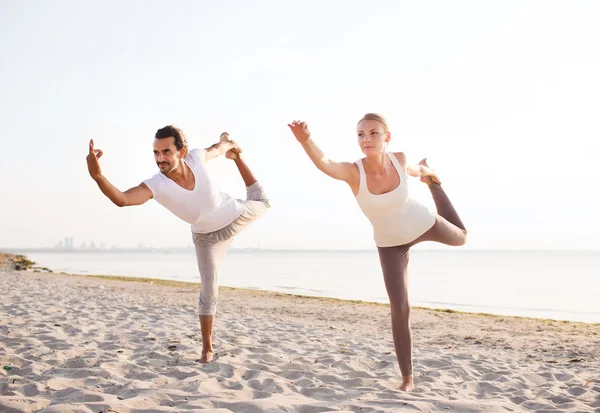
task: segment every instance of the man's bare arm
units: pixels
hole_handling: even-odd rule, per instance
[[[103,176],[99,163],[99,159],[104,153],[98,149],[94,149],[94,142],[90,139],[89,148],[89,153],[86,159],[90,175],[98,185],[103,194],[107,197],[116,205],[120,207],[138,205],[145,203],[153,197],[152,191],[143,183],[124,192],[115,187],[107,178]]]
[[[239,147],[235,141],[222,141],[212,145],[206,149],[206,161],[217,157],[224,154],[228,151],[233,149],[234,150],[239,150]]]

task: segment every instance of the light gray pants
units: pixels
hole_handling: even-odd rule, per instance
[[[226,253],[235,236],[264,214],[270,207],[267,197],[259,182],[255,183],[247,187],[247,200],[240,200],[244,205],[244,210],[235,220],[225,227],[216,231],[208,233],[192,233],[201,280],[201,286],[199,300],[199,315],[215,315],[218,302],[218,273]]]

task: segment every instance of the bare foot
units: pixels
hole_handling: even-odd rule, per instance
[[[436,175],[432,176],[430,175],[428,176],[424,176],[420,177],[421,182],[425,183],[429,186],[430,186],[435,183],[436,184],[441,184],[440,180],[439,179]],[[429,166],[427,162],[427,158],[423,158],[419,163],[421,165],[425,166],[429,168]]]
[[[212,351],[203,352],[201,357],[198,361],[203,364],[206,364],[212,362],[214,359],[214,352]]]
[[[409,376],[402,376],[403,382],[401,386],[400,385],[400,390],[403,391],[409,392],[414,389],[414,385],[413,376],[411,375]]]
[[[233,150],[230,150],[225,153],[226,158],[228,159],[235,160],[239,158],[239,152],[237,152]],[[225,132],[223,132],[220,136],[220,141],[223,142],[232,142],[229,138],[229,133]]]

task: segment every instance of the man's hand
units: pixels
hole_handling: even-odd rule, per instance
[[[92,138],[89,143],[89,153],[86,158],[90,175],[96,182],[102,193],[112,201],[116,205],[120,207],[138,205],[145,203],[153,197],[153,193],[144,182],[136,187],[131,188],[124,192],[122,192],[108,181],[102,174],[99,162],[100,157],[103,155],[103,151],[98,149],[94,149],[94,142]]]
[[[206,149],[206,161],[210,160],[226,153],[226,157],[230,159],[237,159],[239,153],[243,152],[242,151],[235,141],[230,141],[228,133],[224,132],[221,136],[220,141],[212,145]]]
[[[225,153],[226,158],[229,159],[234,160],[238,159],[243,150],[241,148],[235,141],[230,141],[230,142],[233,146],[233,148],[229,150]]]
[[[225,132],[223,132],[220,136],[220,142],[226,143],[231,145],[231,149],[227,150],[225,153],[226,158],[228,159],[235,160],[239,158],[239,154],[242,153],[242,150],[237,143],[229,138],[229,133]]]
[[[93,139],[90,139],[89,146],[89,153],[87,157],[86,157],[88,168],[89,173],[92,178],[96,181],[102,176],[101,168],[99,163],[99,159],[103,156],[103,151],[99,149],[94,149],[94,143]]]

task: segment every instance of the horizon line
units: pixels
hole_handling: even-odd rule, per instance
[[[99,248],[87,248],[59,249],[52,247],[0,247],[0,252],[48,252],[65,253],[96,252],[100,253],[105,252],[127,251],[128,252],[162,252],[184,250],[194,250],[193,246],[186,247],[121,247]],[[458,248],[449,250],[445,248],[432,248],[430,249],[415,249],[412,251],[423,252],[600,252],[600,249],[594,248],[521,248],[517,249],[511,248]],[[247,252],[374,252],[378,248],[341,248],[337,249],[329,248],[272,248],[250,247],[239,247],[237,248],[232,248],[228,251]]]

